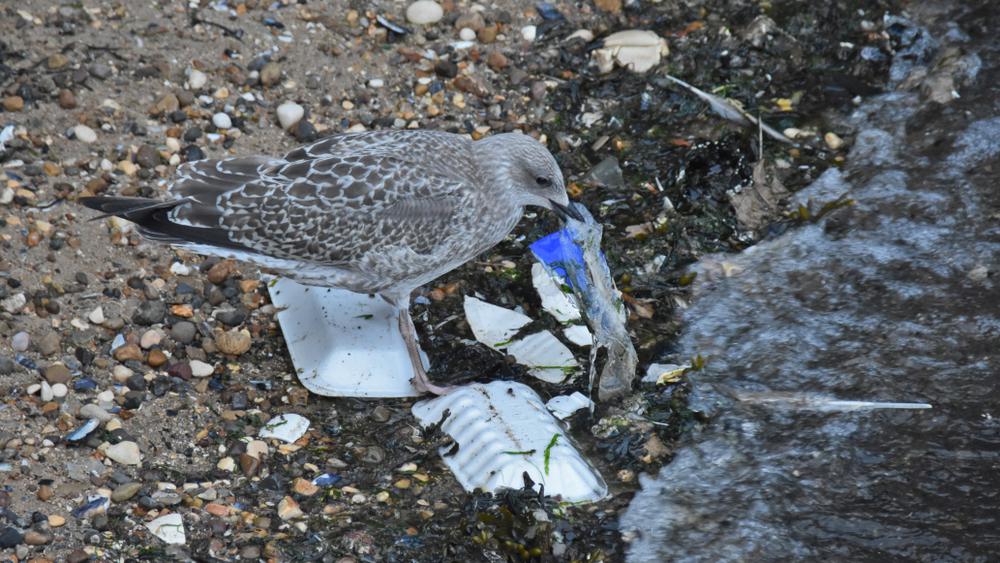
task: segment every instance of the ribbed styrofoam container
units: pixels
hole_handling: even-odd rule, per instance
[[[318,395],[383,398],[419,396],[412,386],[413,369],[399,329],[396,309],[382,299],[338,289],[303,286],[287,279],[280,278],[276,281],[266,279],[273,304],[281,310],[277,315],[285,340],[299,379],[308,390]]]
[[[447,409],[451,415],[443,422],[442,429],[458,443],[458,451],[451,455],[452,448],[446,447],[441,450],[443,460],[466,490],[481,489],[492,492],[504,487],[518,489],[524,486],[523,474],[527,473],[536,486],[543,485],[545,494],[570,502],[596,501],[608,495],[607,485],[599,474],[575,448],[561,425],[548,411],[539,396],[528,386],[514,382],[496,381],[491,383],[463,386],[443,396],[415,404],[412,411],[424,426],[437,423]]]

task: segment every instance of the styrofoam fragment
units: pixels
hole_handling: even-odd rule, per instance
[[[607,485],[598,473],[578,452],[561,426],[548,411],[538,395],[526,385],[512,382],[496,381],[491,383],[467,385],[435,399],[419,402],[412,407],[413,414],[426,426],[439,422],[447,409],[451,415],[442,423],[442,429],[458,443],[458,450],[451,455],[453,448],[446,446],[440,450],[443,460],[466,490],[482,489],[491,492],[504,488],[521,489],[524,485],[523,474],[527,473],[537,488],[543,486],[546,495],[557,496],[568,502],[596,501],[607,496]]]
[[[147,523],[146,526],[152,534],[159,538],[167,544],[182,545],[186,543],[185,531],[181,514],[177,513],[172,513],[157,518],[152,521]]]
[[[547,409],[558,419],[563,420],[567,418],[579,410],[586,408],[590,408],[594,403],[587,397],[578,391],[570,395],[562,395],[551,398],[546,404]]]
[[[580,319],[581,315],[578,305],[555,281],[542,264],[537,262],[532,265],[531,271],[532,275],[532,282],[542,302],[542,307],[560,322],[568,322]]]
[[[273,418],[261,428],[258,434],[261,438],[273,438],[281,440],[288,443],[293,443],[303,436],[310,426],[310,421],[306,418],[300,415],[293,413],[285,413],[277,416]]]
[[[532,375],[544,381],[551,383],[561,383],[578,365],[571,351],[549,331],[547,330],[532,334],[511,343],[507,348],[507,353],[513,355],[517,362],[528,367]]]
[[[470,296],[465,296],[463,305],[467,320],[473,333],[478,341],[494,349],[504,348],[510,344],[510,339],[524,326],[531,322],[531,318],[515,311],[491,304]]]
[[[571,325],[563,330],[563,334],[569,341],[578,346],[585,347],[592,346],[593,340],[591,333],[585,325]]]
[[[419,395],[410,382],[413,377],[413,369],[405,344],[399,331],[397,310],[382,299],[338,289],[303,286],[287,279],[266,280],[274,306],[282,310],[277,315],[288,349],[300,381],[310,392],[326,396],[374,397],[405,397]]]

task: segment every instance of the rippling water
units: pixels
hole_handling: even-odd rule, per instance
[[[632,561],[766,561],[791,559],[973,561],[995,561],[1000,555],[1000,100],[1000,72],[994,46],[967,47],[970,64],[983,63],[977,81],[960,100],[933,108],[913,93],[891,93],[865,103],[851,118],[859,130],[845,170],[830,169],[812,186],[796,196],[801,201],[827,202],[845,194],[857,203],[812,225],[798,228],[737,255],[708,257],[699,264],[699,286],[686,318],[682,352],[711,358],[696,380],[696,404],[713,417],[657,476],[647,478],[622,521]],[[816,412],[797,402],[759,402],[775,393],[796,393],[795,397],[927,402],[934,409]]]

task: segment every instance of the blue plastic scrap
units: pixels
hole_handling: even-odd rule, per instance
[[[620,293],[616,288],[605,256],[600,250],[602,228],[581,204],[571,203],[586,221],[569,220],[564,228],[531,244],[531,251],[553,277],[570,288],[582,311],[594,336],[594,345],[591,349],[590,384],[598,383],[598,398],[603,400],[624,394],[631,388],[637,362],[637,356],[626,328],[627,317]],[[597,351],[607,350],[607,358],[597,378]]]

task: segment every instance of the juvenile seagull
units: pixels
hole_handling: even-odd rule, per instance
[[[294,150],[281,158],[253,156],[191,162],[179,167],[167,201],[128,197],[80,197],[80,202],[88,207],[129,220],[147,238],[208,255],[240,259],[268,268],[306,285],[342,288],[359,293],[378,294],[399,310],[399,327],[415,372],[413,383],[417,391],[441,394],[448,390],[430,383],[420,359],[415,329],[409,312],[410,294],[418,287],[459,266],[500,242],[517,224],[527,205],[553,209],[562,218],[582,219],[569,203],[562,174],[554,158],[541,143],[524,134],[499,134],[474,142],[462,136],[437,131],[391,130],[336,135]]]

